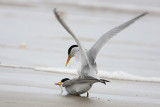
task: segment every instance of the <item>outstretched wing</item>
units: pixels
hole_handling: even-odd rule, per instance
[[[88,65],[89,66],[90,66],[90,62],[89,61],[86,53],[82,47],[82,46],[79,40],[78,39],[73,33],[67,25],[62,19],[58,13],[55,7],[54,12],[54,13],[57,19],[60,23],[71,36],[73,37],[77,44],[79,48],[81,53],[86,60]]]
[[[89,53],[92,57],[93,58],[92,61],[95,61],[97,55],[101,49],[106,43],[109,39],[118,33],[126,28],[140,18],[146,15],[147,14],[149,13],[143,13],[138,16],[120,25],[114,28],[107,32],[103,35],[102,36],[97,42],[96,40],[96,42],[91,48],[89,51]]]

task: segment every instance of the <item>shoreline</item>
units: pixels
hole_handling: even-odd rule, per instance
[[[112,72],[112,74],[109,72],[101,71],[100,70],[98,74],[100,78],[109,79],[115,80],[126,81],[142,82],[160,83],[160,78],[158,77],[144,77],[130,74],[123,72]],[[23,69],[33,70],[39,72],[50,72],[60,74],[67,74],[75,76],[78,76],[76,70],[72,69],[66,69],[62,68],[64,69],[49,67],[32,67],[22,66],[12,65],[0,64],[0,67],[5,68]],[[119,77],[112,77],[116,74],[114,73],[119,73],[117,74],[115,75]],[[125,76],[125,77],[122,76],[126,75]]]
[[[142,82],[124,81],[108,79],[112,82],[105,84],[107,85],[99,84],[101,83],[94,84],[90,91],[89,90],[90,95],[87,99],[86,94],[86,93],[78,97],[72,95],[68,95],[64,89],[62,95],[60,88],[55,85],[54,84],[54,83],[59,81],[63,78],[67,77],[72,78],[77,77],[72,75],[66,74],[59,74],[51,72],[38,72],[33,70],[25,69],[21,69],[15,68],[17,69],[9,68],[2,68],[1,66],[0,71],[1,75],[0,76],[0,106],[6,107],[10,106],[15,107],[27,106],[34,107],[36,106],[41,107],[45,106],[46,107],[60,106],[63,107],[72,107],[76,106],[79,107],[83,106],[94,107],[100,106],[105,107],[105,106],[116,107],[134,107],[136,106],[141,107],[143,106],[148,107],[152,107],[152,106],[156,107],[160,106],[160,93],[157,92],[160,90],[160,83],[146,83]]]

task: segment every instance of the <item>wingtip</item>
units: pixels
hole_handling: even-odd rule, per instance
[[[100,79],[101,83],[105,84],[106,86],[106,82],[111,82],[109,81],[104,79]]]
[[[57,13],[57,8],[54,8],[53,11],[55,13]]]
[[[150,13],[148,12],[144,12],[139,16],[144,16]]]
[[[54,7],[53,12],[58,21],[60,21],[60,16],[58,10],[57,12],[57,8],[55,8]]]

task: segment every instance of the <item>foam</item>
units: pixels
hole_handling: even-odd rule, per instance
[[[116,71],[112,72],[106,71],[98,71],[98,76],[101,78],[109,78],[114,79],[125,80],[136,81],[151,82],[160,82],[160,77],[146,77],[134,75],[127,73],[123,71]],[[13,65],[0,64],[0,67],[16,68],[25,69],[31,69],[37,71],[50,72],[57,73],[70,74],[74,75],[78,75],[76,69],[61,68],[47,67],[27,67],[23,66]]]
[[[158,77],[146,77],[133,75],[122,71],[117,71],[111,72],[107,71],[109,72],[105,71],[98,71],[98,76],[102,78],[109,78],[113,79],[126,80],[137,81],[152,82],[160,82],[160,78]],[[57,72],[61,73],[65,73],[77,75],[77,73],[75,69],[70,69],[54,68],[36,68],[36,70],[43,71]]]

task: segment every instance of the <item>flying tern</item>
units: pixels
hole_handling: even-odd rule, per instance
[[[143,13],[128,21],[110,30],[101,36],[89,50],[84,50],[84,49],[81,44],[77,37],[74,34],[63,20],[60,16],[56,9],[54,9],[54,13],[57,19],[60,23],[65,29],[74,39],[76,41],[77,45],[72,45],[68,50],[68,58],[66,63],[66,67],[72,57],[76,57],[75,58],[79,63],[80,61],[79,70],[78,68],[78,73],[81,79],[82,78],[93,77],[98,79],[97,72],[97,65],[95,60],[97,56],[100,51],[111,37],[115,36],[118,33],[126,28],[130,25],[134,23],[135,21],[144,16],[148,13],[147,12]]]

